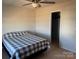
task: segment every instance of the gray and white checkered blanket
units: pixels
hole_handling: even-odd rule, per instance
[[[34,35],[26,32],[10,32],[12,33],[7,33],[3,35],[3,39],[2,42],[5,47],[11,56],[11,58],[9,59],[13,59],[15,57],[17,59],[23,59],[27,56],[31,56],[30,55],[42,50],[46,48],[49,48],[50,47],[49,42],[48,40]]]

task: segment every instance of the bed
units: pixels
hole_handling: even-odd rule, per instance
[[[15,58],[16,59],[24,59],[24,58],[33,54],[37,52],[45,49],[46,47],[47,49],[50,48],[49,41],[48,40],[37,36],[27,32],[28,31],[21,31],[19,32],[12,32],[4,34],[3,37],[2,42],[4,46],[9,53],[11,57],[9,58],[11,59]]]

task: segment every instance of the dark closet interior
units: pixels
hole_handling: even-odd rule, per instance
[[[51,38],[52,44],[59,46],[59,34],[60,22],[60,12],[53,12],[51,15]]]

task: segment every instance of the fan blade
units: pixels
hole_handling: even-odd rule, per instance
[[[42,0],[36,0],[36,3],[38,3]]]
[[[27,0],[25,1],[33,2],[35,0]]]
[[[41,2],[39,3],[51,4],[55,4],[55,2],[44,1],[46,2]]]
[[[29,3],[27,4],[21,5],[24,6],[29,5],[33,3]]]
[[[41,1],[42,0],[25,0],[28,1],[37,3]]]

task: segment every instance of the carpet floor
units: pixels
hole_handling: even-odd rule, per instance
[[[30,57],[27,59],[76,59],[76,54],[71,52],[64,49],[59,48],[55,46],[51,45],[51,48],[42,53],[40,53],[36,55]],[[4,49],[2,49],[2,59],[10,59],[8,55]]]

